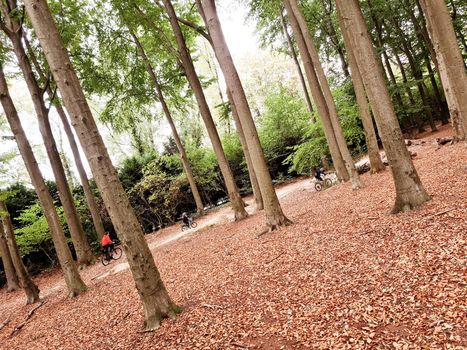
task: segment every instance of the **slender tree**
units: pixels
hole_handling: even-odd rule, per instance
[[[87,205],[91,215],[92,219],[98,238],[101,239],[105,233],[105,231],[99,211],[99,210],[96,200],[92,191],[90,185],[81,157],[78,146],[66,113],[60,101],[54,97],[54,91],[52,91],[50,82],[46,87],[46,91],[50,99],[54,102],[53,104],[61,121],[73,155],[80,180],[85,196]],[[24,32],[23,34],[23,38],[30,58],[39,77],[42,81],[46,81],[47,79],[46,75],[35,54]]]
[[[145,64],[146,68],[155,88],[155,97],[160,102],[167,120],[170,126],[174,140],[178,149],[184,170],[190,185],[191,190],[196,204],[198,214],[203,215],[204,213],[204,206],[200,195],[198,189],[186,152],[178,133],[169,108],[166,102],[160,83],[149,59],[138,37],[130,30],[131,36],[132,36]]]
[[[438,63],[438,67],[449,108],[455,137],[458,140],[466,140],[467,132],[467,74],[465,70],[464,62],[461,54],[459,48],[449,12],[443,0],[420,0],[420,4],[426,19],[427,27],[435,50]]]
[[[357,0],[336,0],[341,29],[345,33],[344,40],[347,36],[346,48],[355,54],[356,61],[363,80],[383,143],[394,180],[396,195],[395,205],[392,210],[393,213],[409,210],[431,199],[420,180],[405,144],[383,76],[382,72],[378,64],[376,56],[359,4]]]
[[[69,296],[73,297],[85,291],[86,287],[79,274],[76,266],[73,260],[65,238],[62,226],[54,205],[53,200],[44,181],[38,165],[18,115],[17,111],[9,94],[7,83],[3,71],[3,65],[0,65],[0,99],[7,119],[32,182],[47,221],[59,262],[61,266],[69,292]]]
[[[341,155],[352,184],[352,189],[357,189],[363,186],[348,148],[345,140],[342,128],[339,121],[337,109],[326,77],[320,61],[319,56],[310,33],[304,17],[299,8],[297,0],[286,0],[289,4],[291,10],[296,18],[303,36],[317,75],[321,89],[323,93],[327,106],[331,123]]]
[[[206,23],[208,30],[213,42],[214,51],[227,83],[227,87],[232,97],[239,118],[240,124],[245,134],[249,152],[254,166],[254,170],[257,177],[263,200],[267,223],[269,230],[273,230],[290,223],[283,213],[271,179],[264,155],[254,123],[245,93],[225,40],[217,14],[215,4],[213,0],[202,0],[196,3],[198,3],[200,13]]]
[[[375,131],[369,105],[365,91],[365,89],[355,56],[351,48],[347,50],[349,64],[351,71],[351,76],[355,92],[357,102],[365,134],[370,164],[370,173],[376,173],[385,169],[385,167],[381,159]],[[347,36],[347,32],[342,32],[343,36]],[[346,40],[348,43],[348,38]]]
[[[24,49],[22,41],[22,25],[14,14],[16,10],[16,0],[9,0],[9,6],[4,2],[0,4],[3,16],[3,21],[2,28],[13,44],[13,48],[31,96],[38,120],[40,131],[52,169],[59,193],[72,239],[77,255],[79,266],[85,266],[91,264],[94,260],[91,248],[87,239],[74,203],[60,156],[55,141],[50,124],[48,110],[45,104],[42,91],[34,74],[28,57]]]
[[[184,36],[180,27],[176,13],[170,0],[163,0],[164,6],[169,18],[170,22],[177,44],[182,66],[195,96],[204,122],[220,167],[227,189],[236,220],[242,219],[248,216],[244,206],[244,203],[238,191],[233,175],[222,147],[221,141],[204,94],[201,83],[195,69],[191,55],[185,41]]]
[[[252,188],[256,207],[255,210],[264,210],[264,204],[259,184],[254,168],[253,161],[251,157],[247,142],[245,133],[242,126],[231,92],[227,88],[227,94],[231,109],[236,129],[243,151],[249,174],[250,181]]]
[[[0,235],[5,237],[12,261],[19,280],[19,284],[26,294],[27,300],[27,304],[31,304],[39,301],[39,290],[36,284],[32,281],[26,268],[23,263],[20,255],[12,225],[8,211],[4,201],[0,199],[0,216],[1,220],[0,227]]]
[[[288,1],[284,1],[285,8],[287,12],[288,18],[294,33],[295,40],[299,49],[311,92],[316,106],[317,111],[322,123],[324,132],[329,148],[330,153],[339,179],[345,181],[349,180],[349,176],[340,152],[332,126],[329,115],[329,113],[323,93],[319,85],[319,83],[312,60],[307,48],[304,38],[297,20]]]
[[[122,242],[135,283],[144,308],[145,316],[145,329],[154,329],[159,327],[161,319],[168,316],[174,318],[178,309],[167,293],[134,211],[131,207],[102,139],[66,50],[45,0],[25,0],[26,11],[31,21],[63,99],[81,144],[88,160],[96,182],[118,235]]]
[[[313,108],[311,100],[302,70],[300,64],[297,53],[295,49],[294,44],[291,37],[289,33],[287,23],[282,9],[281,7],[280,14],[283,34],[286,39],[290,52],[297,70],[297,74],[298,74],[303,91],[305,98],[306,103],[310,114],[313,114]]]
[[[16,272],[8,246],[6,237],[3,228],[2,224],[0,222],[0,255],[2,259],[4,269],[7,283],[7,291],[9,292],[14,291],[20,288],[18,276]],[[0,218],[2,214],[0,211]]]

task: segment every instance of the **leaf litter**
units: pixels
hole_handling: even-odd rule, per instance
[[[160,329],[150,333],[142,333],[143,311],[129,271],[125,270],[99,278],[94,278],[111,270],[115,262],[106,267],[97,264],[83,271],[82,276],[89,287],[88,291],[74,299],[68,299],[60,272],[56,270],[36,277],[44,303],[23,327],[12,335],[12,331],[35,306],[26,306],[23,293],[0,291],[0,322],[8,321],[0,331],[0,349],[319,349],[465,349],[467,345],[467,281],[466,277],[467,189],[467,162],[465,144],[436,147],[433,136],[416,148],[417,156],[414,161],[423,183],[432,197],[431,201],[411,212],[388,215],[395,194],[389,170],[376,175],[362,175],[367,187],[353,192],[349,184],[340,184],[322,192],[315,192],[309,179],[302,179],[277,189],[284,211],[295,224],[257,238],[264,222],[264,213],[255,213],[243,221],[235,223],[215,218],[230,215],[227,208],[221,209],[200,220],[200,229],[171,240],[180,230],[178,224],[147,237],[163,279],[172,298],[184,309],[177,319],[164,321]]]

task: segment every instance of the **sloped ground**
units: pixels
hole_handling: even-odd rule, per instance
[[[315,192],[309,180],[296,182],[278,190],[282,206],[294,224],[278,232],[257,237],[264,221],[262,213],[256,213],[240,223],[224,222],[229,213],[225,208],[199,221],[203,228],[173,241],[169,238],[179,233],[179,227],[169,228],[160,234],[147,236],[158,266],[171,296],[185,311],[175,320],[166,320],[158,332],[138,334],[143,322],[143,313],[130,273],[125,271],[102,278],[95,278],[115,267],[116,262],[105,268],[97,264],[82,273],[90,291],[72,300],[67,299],[59,272],[54,272],[36,279],[47,303],[38,309],[26,326],[13,337],[10,333],[32,307],[25,306],[22,292],[9,293],[0,291],[0,323],[9,318],[11,322],[0,331],[0,349],[312,349],[463,349],[467,347],[467,282],[466,278],[467,194],[467,152],[464,144],[438,148],[430,140],[418,147],[415,163],[424,184],[433,200],[408,214],[388,215],[394,195],[390,172],[363,176],[367,188],[352,192],[349,184],[341,184],[319,193]]]

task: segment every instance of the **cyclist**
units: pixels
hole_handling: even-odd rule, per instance
[[[185,225],[189,227],[190,227],[190,220],[188,214],[185,212],[183,212],[182,215],[182,220]]]
[[[111,260],[110,251],[113,249],[114,245],[114,244],[110,237],[109,233],[105,233],[101,241],[102,248],[107,260]]]
[[[322,181],[324,181],[324,175],[321,170],[322,169],[318,167],[316,168],[315,169],[314,176],[317,180]]]

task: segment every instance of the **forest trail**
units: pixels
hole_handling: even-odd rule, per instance
[[[153,333],[138,333],[143,324],[143,313],[130,273],[124,269],[117,273],[119,263],[126,263],[124,258],[105,267],[98,263],[80,273],[90,290],[72,300],[67,298],[61,275],[57,270],[34,278],[46,303],[39,308],[26,326],[14,336],[9,336],[15,325],[21,322],[32,306],[25,306],[23,292],[6,293],[4,288],[0,292],[0,324],[7,320],[11,322],[0,331],[0,349],[240,349],[310,349],[314,348],[351,349],[378,347],[399,349],[440,348],[460,349],[467,346],[465,293],[467,213],[467,162],[464,144],[437,147],[432,140],[450,132],[445,128],[440,132],[427,137],[424,144],[416,146],[415,166],[433,200],[409,213],[387,215],[393,203],[394,191],[389,170],[374,176],[362,175],[367,187],[353,192],[349,184],[340,184],[322,192],[315,192],[309,178],[279,187],[277,191],[285,213],[295,223],[279,231],[256,238],[264,222],[262,213],[255,213],[239,223],[231,223],[230,208],[221,208],[199,220],[199,228],[181,233],[178,224],[146,237],[170,295],[185,311],[176,319],[163,322],[161,329]]]

